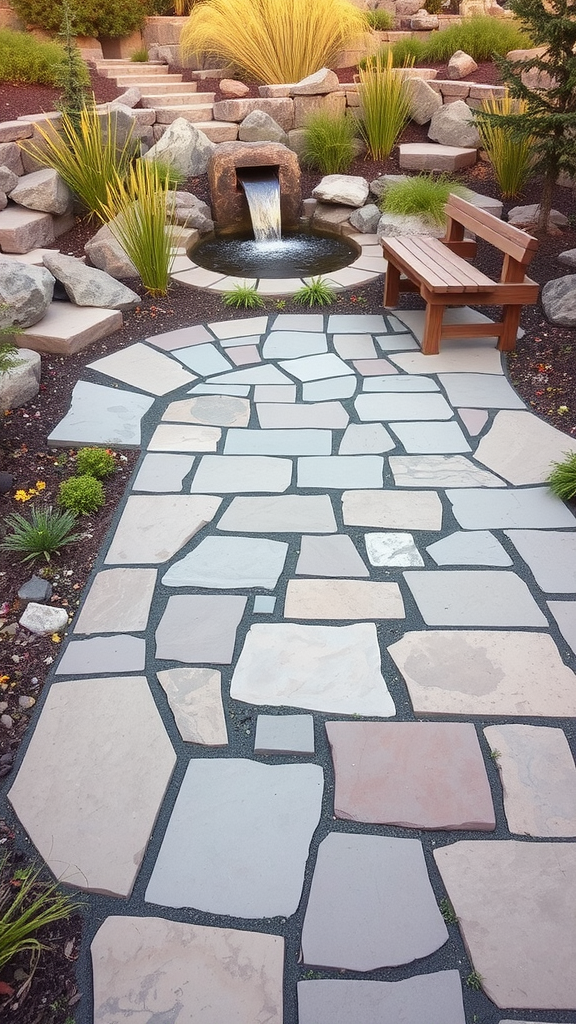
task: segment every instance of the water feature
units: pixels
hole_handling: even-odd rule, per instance
[[[358,257],[360,250],[353,242],[341,236],[324,235],[309,231],[285,232],[280,239],[269,241],[258,241],[243,234],[238,236],[212,237],[202,242],[188,254],[194,263],[207,269],[237,277],[266,279],[307,277],[330,273],[349,265]]]
[[[280,241],[281,235],[281,216],[280,187],[277,175],[270,171],[246,169],[238,174],[238,181],[244,191],[250,212],[254,235],[256,242]]]

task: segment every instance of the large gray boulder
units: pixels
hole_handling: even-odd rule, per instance
[[[290,91],[292,96],[301,95],[323,95],[340,90],[341,86],[337,74],[333,71],[325,67],[292,85]]]
[[[288,137],[286,132],[281,127],[266,111],[254,110],[247,115],[239,126],[238,139],[243,142],[277,142],[287,146],[288,141]]]
[[[551,323],[572,328],[576,327],[576,275],[567,275],[562,278],[553,280],[544,285],[541,295],[543,308],[546,316]]]
[[[406,88],[409,99],[410,107],[410,116],[416,123],[422,125],[430,121],[434,113],[443,106],[441,95],[432,88],[424,79],[415,78],[406,80]]]
[[[158,141],[145,155],[142,159],[149,160],[157,159],[172,166],[176,170],[187,177],[197,177],[206,173],[209,161],[217,145],[211,141],[203,132],[194,127],[192,123],[183,118],[178,118],[169,125],[166,131]]]
[[[32,266],[0,255],[0,327],[17,326],[23,328],[31,327],[41,320],[51,302],[54,288],[54,278],[45,267]]]
[[[104,225],[85,246],[84,250],[93,266],[104,271],[112,277],[121,279],[135,277],[139,277],[138,271],[112,233],[108,225]]]
[[[411,31],[433,31],[439,28],[439,20],[437,15],[429,13],[425,8],[421,8],[411,17],[410,24]]]
[[[175,196],[174,214],[170,217],[171,222],[181,226],[198,230],[202,235],[213,231],[214,226],[209,205],[197,198],[194,194],[183,191],[176,191]]]
[[[11,200],[28,209],[59,215],[70,212],[72,208],[73,199],[71,191],[57,172],[51,168],[45,168],[22,176],[10,193]]]
[[[338,174],[325,175],[312,192],[312,196],[321,202],[358,208],[364,205],[369,193],[369,185],[365,178],[358,176]]]
[[[370,203],[358,209],[354,210],[349,219],[352,226],[361,233],[370,234],[375,232],[381,217],[381,210],[374,204]]]
[[[460,49],[453,54],[448,63],[447,68],[448,78],[452,80],[462,80],[477,70],[478,66],[472,57]]]
[[[390,186],[408,180],[408,175],[400,175],[384,174],[373,180],[370,184],[370,192],[378,198],[382,197]]]
[[[0,375],[0,411],[18,408],[30,401],[38,394],[41,374],[41,359],[39,353],[23,348],[18,351],[13,367]]]
[[[481,140],[473,119],[473,112],[463,100],[457,100],[452,103],[444,105],[433,114],[428,134],[429,139],[445,146],[462,147],[472,149],[481,149]]]
[[[90,306],[124,311],[135,308],[140,302],[140,296],[104,271],[87,266],[76,258],[58,253],[44,254],[43,260],[44,264],[57,280],[62,283],[70,300],[78,306]]]
[[[527,231],[535,230],[537,228],[540,211],[540,204],[531,204],[512,208],[508,214],[508,222],[514,226]],[[568,218],[559,211],[552,209],[549,215],[549,223],[557,227],[564,227],[568,226],[569,222]]]
[[[574,249],[566,250],[559,254],[557,258],[559,262],[571,268],[576,269],[576,248],[572,248]]]

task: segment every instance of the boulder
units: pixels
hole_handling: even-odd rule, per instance
[[[134,108],[141,99],[141,90],[136,86],[130,87],[113,101],[110,103],[110,109],[114,109],[119,106],[123,106],[129,108]]]
[[[551,323],[572,328],[576,327],[576,275],[568,275],[548,282],[543,287],[541,295],[543,308],[546,316]]]
[[[312,95],[296,96],[293,101],[293,128],[305,128],[311,117],[321,113],[332,117],[343,116],[346,111],[346,94],[344,90],[323,95]]]
[[[437,15],[428,13],[423,7],[413,15],[410,20],[410,27],[412,31],[432,31],[439,28],[439,20]]]
[[[437,92],[423,79],[415,78],[407,80],[406,87],[410,104],[410,116],[417,124],[422,125],[430,121],[434,113],[441,108],[443,104],[441,95]]]
[[[19,181],[19,177],[5,165],[1,165],[0,168],[0,191],[8,194],[15,188]]]
[[[571,268],[576,268],[576,248],[567,250],[559,254],[557,258],[559,262]]]
[[[58,607],[30,602],[23,613],[19,621],[20,625],[37,635],[45,635],[57,633],[67,625],[68,619],[68,614],[66,610]]]
[[[451,57],[448,63],[447,68],[448,78],[454,80],[462,80],[477,70],[478,66],[472,57],[461,50],[457,50]]]
[[[0,211],[4,209],[5,209],[8,204],[8,198],[5,192],[1,191],[0,192]]]
[[[19,177],[24,174],[24,167],[22,161],[20,147],[14,142],[0,144],[0,165],[7,168]]]
[[[398,19],[405,18],[410,18],[418,12],[421,8],[421,0],[398,0],[395,6],[396,16]]]
[[[197,177],[206,173],[209,161],[217,145],[210,141],[205,134],[184,118],[178,118],[172,122],[159,140],[145,155],[142,159],[151,160],[157,159],[169,164],[176,170],[187,177]]]
[[[73,199],[71,191],[56,171],[50,167],[21,176],[18,183],[10,194],[11,200],[28,209],[54,214],[63,214],[71,211]]]
[[[445,226],[441,226],[432,222],[427,218],[415,215],[410,216],[387,213],[383,213],[380,218],[376,232],[379,241],[385,237],[393,237],[407,235],[426,235],[438,238],[444,237],[445,232]]]
[[[112,233],[108,225],[104,225],[83,248],[93,266],[104,271],[112,277],[121,279],[139,276],[138,272]]]
[[[241,98],[246,96],[250,92],[250,88],[240,81],[232,79],[222,79],[220,82],[220,90],[223,97],[228,98]]]
[[[351,209],[349,206],[332,205],[319,202],[314,209],[311,222],[313,227],[322,230],[334,233],[342,233],[343,227],[349,224],[349,220]]]
[[[378,198],[382,197],[390,185],[405,181],[408,179],[408,175],[400,175],[384,174],[373,180],[370,184],[370,192]]]
[[[278,142],[286,146],[288,139],[287,134],[275,120],[270,115],[263,111],[255,110],[246,116],[240,125],[238,135],[239,141],[246,142]]]
[[[359,176],[337,174],[325,175],[312,192],[312,196],[321,202],[358,208],[364,205],[369,193],[369,188],[367,180]]]
[[[520,206],[512,208],[508,214],[508,222],[514,226],[527,231],[536,229],[540,211],[540,204],[529,204],[531,205]],[[570,224],[567,217],[559,211],[552,209],[549,216],[549,223],[557,227],[566,227]]]
[[[473,113],[463,100],[457,100],[452,103],[444,105],[433,114],[428,134],[429,139],[446,146],[481,149],[481,140],[473,119]]]
[[[358,232],[369,234],[375,233],[381,217],[381,210],[374,204],[368,204],[355,210],[350,216],[350,223]]]
[[[13,121],[4,121],[0,122],[0,143],[13,142],[31,137],[33,130],[31,124],[17,120]]]
[[[325,67],[321,69],[313,74],[306,77],[291,87],[291,95],[323,95],[334,91],[338,91],[341,87],[337,74],[333,71]]]
[[[210,207],[191,193],[178,190],[175,194],[175,204],[173,216],[170,218],[172,223],[185,227],[197,229],[202,235],[211,232],[214,228]]]
[[[140,296],[104,271],[87,266],[76,258],[58,253],[44,254],[43,260],[44,264],[57,280],[62,283],[70,300],[78,306],[92,306],[109,309],[126,310],[135,308],[140,302]]]
[[[263,110],[267,113],[287,132],[294,127],[294,101],[287,97],[273,98],[251,97],[236,99],[228,99],[215,102],[213,106],[213,116],[215,120],[234,123],[241,123],[248,114],[255,110]]]
[[[294,152],[300,161],[303,159],[306,147],[306,130],[302,128],[293,129],[287,133],[287,147]]]
[[[0,256],[0,307],[5,306],[4,310],[0,309],[0,326],[28,328],[39,322],[45,314],[52,299],[55,280],[46,268],[28,265],[13,259]]]
[[[52,594],[52,586],[50,582],[34,574],[20,588],[17,595],[19,600],[25,603],[32,601],[38,603],[42,603],[49,600]]]
[[[0,411],[18,408],[30,401],[38,394],[41,374],[41,359],[39,353],[23,348],[18,350],[17,361],[12,367],[0,375]]]

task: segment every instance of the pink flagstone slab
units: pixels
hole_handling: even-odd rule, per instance
[[[486,410],[463,408],[459,408],[457,411],[466,429],[470,436],[477,436],[482,430],[488,419],[488,414]]]
[[[74,626],[74,633],[140,632],[146,629],[150,607],[156,581],[156,569],[122,568],[114,568],[98,573],[93,582]]]
[[[385,1024],[465,1024],[465,1019],[460,978],[456,970],[417,975],[402,981],[388,982],[353,980],[306,980],[298,983],[298,1024]]]
[[[286,618],[309,620],[331,620],[390,619],[405,618],[404,606],[398,584],[356,580],[316,579],[307,580],[288,580],[284,614]]]
[[[335,788],[334,807],[336,817],[356,821],[429,829],[476,829],[487,831],[494,829],[495,821],[491,793],[475,728],[469,723],[400,722],[396,723],[356,722],[327,722],[326,727],[335,769]]]
[[[574,924],[576,917],[576,844],[470,840],[458,842],[435,851],[434,856],[458,920],[461,932],[475,970],[481,975],[484,992],[500,1008],[538,1010],[576,1010],[576,986]]]

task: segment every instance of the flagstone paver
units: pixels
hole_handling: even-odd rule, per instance
[[[399,529],[437,531],[441,529],[442,519],[442,506],[437,493],[429,491],[412,492],[376,491],[349,491],[342,495],[343,518],[346,525],[376,527],[387,529]]]
[[[237,628],[243,615],[247,600],[245,596],[229,595],[177,595],[169,598],[156,632],[156,658],[194,663],[231,664],[233,655]]]
[[[512,572],[461,570],[438,570],[433,573],[422,574],[408,571],[403,574],[424,620],[429,625],[480,626],[547,626],[547,620],[536,604],[525,582]]]
[[[333,340],[334,347],[338,355],[344,360],[357,359],[375,358],[377,354],[372,335],[368,334],[354,334],[350,335],[342,334],[335,334]]]
[[[225,746],[228,742],[228,737],[221,692],[221,672],[212,669],[200,668],[176,668],[157,672],[158,679],[165,693],[179,732],[184,741],[215,747]]]
[[[302,396],[304,402],[327,402],[332,400],[348,398],[354,395],[358,384],[356,376],[344,376],[330,379],[306,382],[302,384]]]
[[[251,386],[242,384],[217,384],[199,383],[189,390],[188,394],[197,396],[206,395],[226,396],[243,398],[249,395]]]
[[[453,411],[442,395],[433,393],[409,393],[400,394],[389,393],[361,394],[356,399],[354,405],[360,420],[393,421],[450,420],[453,416]]]
[[[470,459],[460,455],[431,455],[407,456],[391,456],[389,461],[396,486],[411,487],[423,486],[452,488],[477,486],[492,487],[505,487],[505,482],[475,465]],[[403,428],[410,426],[404,423]],[[396,429],[393,424],[391,429]]]
[[[574,528],[574,517],[568,508],[545,487],[527,488],[518,490],[482,490],[475,488],[447,491],[447,496],[452,504],[454,516],[461,527],[468,530],[497,529],[541,529]]]
[[[142,461],[136,478],[132,486],[132,490],[162,493],[181,493],[184,478],[189,474],[194,464],[194,457],[183,454],[157,453],[148,453]]]
[[[418,345],[411,334],[397,334],[399,335],[380,336],[376,337],[376,341],[380,349],[384,352],[396,352],[410,350],[418,350]]]
[[[417,422],[389,423],[389,427],[399,439],[406,452],[410,454],[446,454],[467,452],[471,450],[469,445],[457,422],[431,422]]]
[[[378,453],[384,453],[397,447],[395,441],[381,423],[374,423],[360,424],[350,423],[344,433],[338,451],[340,455],[348,455]]]
[[[276,597],[261,595],[257,595],[254,599],[253,606],[253,610],[255,614],[273,614],[276,606]]]
[[[226,385],[254,385],[258,384],[262,385],[287,384],[291,383],[290,378],[274,365],[268,364],[264,364],[253,367],[236,370],[221,374],[221,376],[209,378],[207,384]]]
[[[302,931],[302,952],[304,964],[364,971],[407,963],[436,951],[447,940],[448,934],[430,884],[421,844],[419,840],[333,833],[320,843]]]
[[[130,448],[139,447],[141,439],[141,419],[154,403],[154,399],[149,396],[79,380],[73,389],[70,408],[64,417],[53,429],[48,437],[48,446],[61,447],[91,445],[111,445]]]
[[[439,385],[431,378],[406,374],[397,376],[369,377],[364,379],[362,383],[362,390],[366,392],[401,393],[418,393],[439,392]]]
[[[181,364],[172,358],[143,343],[138,342],[89,364],[88,368],[109,376],[157,396],[161,396],[194,380],[196,376],[187,372]]]
[[[576,837],[576,765],[563,729],[517,724],[488,726],[484,732],[492,750],[497,752],[497,765],[502,778],[504,798],[504,808],[510,831],[517,834],[544,837]]]
[[[193,423],[211,426],[230,427],[247,427],[250,416],[250,402],[245,399],[224,395],[211,397],[207,396],[194,397],[174,402],[168,406],[162,417],[163,421],[186,423]]]
[[[173,423],[160,423],[156,428],[148,444],[148,451],[167,452],[190,452],[199,453],[216,451],[222,433],[220,428]]]
[[[212,333],[219,339],[224,341],[236,337],[241,337],[245,338],[251,335],[261,335],[266,331],[268,323],[268,316],[259,316],[250,318],[210,323],[209,327]]]
[[[263,346],[262,351],[264,358],[285,359],[291,359],[325,353],[329,350],[325,333],[300,331],[296,332],[288,330],[274,330],[269,335]]]
[[[145,667],[145,640],[126,633],[119,633],[111,637],[92,637],[88,639],[72,640],[65,650],[56,670],[57,674],[73,675],[78,674],[118,673],[142,671]]]
[[[336,781],[334,803],[336,817],[349,820],[427,829],[478,829],[489,832],[495,828],[494,809],[482,755],[474,727],[471,723],[449,723],[409,722],[387,723],[330,721],[325,724],[333,756]]]
[[[279,366],[287,373],[303,382],[350,375],[350,367],[332,352],[327,354],[313,355],[281,361]]]
[[[475,968],[482,978],[483,989],[496,1006],[514,1009],[573,1009],[576,1004],[576,975],[574,971],[574,921],[576,914],[576,843],[531,843],[509,840],[497,842],[462,841],[435,851],[434,856],[459,922],[460,928]]]
[[[339,455],[330,457],[302,457],[297,459],[297,486],[306,489],[316,488],[322,489],[370,488],[382,486],[384,461],[379,455],[368,455],[344,456]]]
[[[274,754],[279,753],[306,756],[315,756],[314,721],[312,715],[258,715],[254,745],[254,753],[259,754]]]
[[[246,454],[273,455],[287,456],[312,455],[330,456],[332,449],[332,432],[327,430],[304,429],[300,430],[228,430],[223,453],[227,455]]]
[[[496,375],[473,373],[454,373],[444,374],[440,373],[439,380],[446,393],[449,401],[453,406],[461,406],[480,409],[490,408],[501,409],[525,409],[524,402],[511,386],[506,378],[501,375]]]
[[[567,601],[563,602],[559,601],[552,601],[547,603],[550,610],[566,643],[571,647],[573,652],[576,654],[576,603]]]
[[[256,385],[254,388],[254,403],[265,403],[274,402],[287,403],[296,401],[296,384]]]
[[[349,415],[339,401],[324,401],[317,404],[307,405],[262,403],[257,405],[257,414],[260,425],[263,429],[294,428],[316,428],[337,429],[347,427],[349,420]]]
[[[192,345],[202,344],[213,340],[213,335],[202,325],[195,325],[184,328],[154,336],[146,339],[147,343],[165,351],[171,352],[181,348],[186,348]]]
[[[473,437],[477,436],[482,430],[488,420],[488,411],[481,409],[459,408],[457,411],[469,435]]]
[[[126,897],[131,891],[177,758],[166,734],[145,678],[135,677],[60,681],[51,687],[22,766],[8,794],[11,803],[35,845],[55,876],[80,889]]]
[[[146,892],[146,901],[164,906],[191,907],[208,912],[246,918],[289,916],[297,909],[300,899],[309,844],[320,817],[323,786],[323,770],[313,764],[265,765],[246,759],[193,759],[188,766]]]
[[[414,542],[413,536],[408,533],[389,532],[387,533],[369,533],[365,534],[366,549],[369,561],[374,566],[423,566],[424,562]]]
[[[350,537],[346,534],[335,534],[324,536],[302,536],[298,560],[295,571],[297,575],[336,577],[366,577],[370,575],[369,571]]]
[[[397,368],[392,365],[387,359],[379,358],[374,359],[357,359],[353,361],[353,365],[357,372],[362,376],[396,375],[398,372]]]
[[[185,557],[171,566],[162,578],[162,585],[170,587],[194,587],[225,590],[254,587],[274,589],[284,566],[288,545],[282,542],[261,538],[215,536],[205,538]]]
[[[343,333],[378,334],[386,332],[387,328],[383,316],[366,314],[331,314],[328,319],[328,333],[338,334]]]
[[[153,495],[131,495],[128,499],[112,540],[105,560],[107,564],[158,564],[169,559],[200,530],[213,519],[221,503],[221,499],[212,495]]]
[[[386,583],[357,580],[306,579],[288,581],[284,611],[285,618],[323,620],[395,619],[404,618],[404,606],[399,588],[396,583]]]
[[[74,622],[74,633],[81,634],[119,632],[139,632],[146,629],[157,576],[156,569],[136,568],[116,568],[99,572],[93,580],[81,610]]]
[[[548,479],[553,461],[563,461],[567,453],[576,453],[576,441],[559,432],[549,424],[528,412],[503,411],[497,414],[490,429],[481,440],[476,453],[477,460],[516,486],[541,483]]]
[[[187,349],[179,349],[176,353],[176,358],[197,375],[206,376],[228,370],[232,365],[229,359],[221,354],[213,343],[212,344],[196,345]]]
[[[363,1024],[379,1024],[386,1020],[410,1024],[465,1024],[465,1019],[460,978],[457,970],[449,970],[426,974],[418,974],[411,978],[394,982],[351,980],[306,980],[298,983],[298,1000],[299,1024],[347,1024],[351,1021],[361,1020]]]
[[[191,493],[202,493],[283,492],[289,487],[292,475],[293,465],[290,460],[272,457],[258,456],[204,456],[200,461],[192,480]]]
[[[448,565],[481,565],[501,567],[512,565],[512,560],[502,545],[493,534],[488,531],[457,531],[428,546],[426,549],[436,563],[441,566]]]
[[[248,931],[181,923],[154,917],[111,916],[104,921],[92,942],[91,950],[94,976],[95,1024],[116,1024],[119,1016],[135,1017],[144,1024],[176,1022],[178,1018],[201,1021],[205,1024],[220,1024],[224,1021],[247,1024],[266,1020],[266,1024],[283,1024],[283,975],[284,941],[280,936]]]
[[[540,588],[548,593],[569,594],[576,592],[576,533],[548,532],[544,533],[536,530],[512,530],[505,532],[521,556],[528,565]]]

